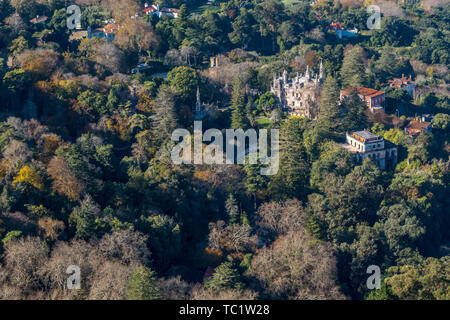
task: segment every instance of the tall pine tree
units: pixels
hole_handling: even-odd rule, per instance
[[[364,57],[364,53],[362,48],[357,46],[349,50],[344,54],[344,58],[343,63],[341,70],[341,81],[344,88],[352,86],[367,86],[367,76],[365,72]]]
[[[340,93],[338,84],[335,78],[328,76],[325,81],[322,91],[319,107],[319,117],[315,127],[316,131],[321,137],[330,139],[337,136],[342,132],[342,128],[344,113],[344,111],[340,102]]]
[[[157,287],[157,281],[155,272],[145,267],[139,267],[135,273],[131,277],[127,293],[127,300],[155,300],[160,299],[160,294]]]
[[[280,151],[279,155],[280,163],[280,167],[277,174],[272,176],[267,189],[274,199],[279,200],[291,197],[302,198],[307,194],[306,189],[309,178],[308,176],[309,168],[307,161],[307,157],[303,143],[303,135],[306,125],[306,120],[291,118],[283,122],[280,128]]]
[[[246,117],[245,105],[245,101],[244,86],[242,80],[236,77],[233,84],[233,92],[231,106],[232,113],[231,116],[231,127],[234,129],[246,129],[248,126],[248,120]]]

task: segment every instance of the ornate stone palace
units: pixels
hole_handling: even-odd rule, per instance
[[[311,73],[308,65],[305,74],[299,74],[298,72],[296,77],[292,79],[288,78],[288,75],[286,69],[281,76],[275,75],[270,91],[278,98],[278,102],[281,106],[283,110],[294,116],[301,116],[313,120],[317,119],[319,111],[318,100],[323,81],[323,66],[321,61],[319,74],[313,75]]]

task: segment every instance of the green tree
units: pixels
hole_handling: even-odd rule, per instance
[[[341,132],[346,131],[354,131],[360,129],[365,128],[367,124],[367,120],[366,113],[367,107],[360,99],[357,95],[352,95],[343,101],[341,111],[344,115],[343,116],[342,123]]]
[[[150,269],[142,266],[137,269],[137,270],[131,277],[128,288],[127,293],[127,300],[157,300],[161,298],[157,284],[156,273]]]
[[[12,56],[15,56],[19,54],[25,50],[30,48],[30,45],[28,41],[25,37],[21,36],[20,36],[15,39],[11,41],[11,45],[8,48],[8,49]]]
[[[372,46],[410,46],[414,38],[417,33],[413,28],[409,27],[405,21],[396,17],[385,17],[380,30],[373,30],[372,35],[370,38],[370,42]]]
[[[75,229],[75,238],[80,239],[84,239],[86,240],[96,235],[97,227],[96,219],[100,213],[100,209],[90,196],[87,196],[81,201],[79,206],[75,207],[69,217],[69,225]]]
[[[279,200],[294,197],[301,199],[306,195],[307,191],[309,167],[306,152],[302,140],[303,133],[305,129],[306,124],[305,120],[295,118],[286,119],[281,125],[280,130],[280,150],[279,154],[280,162],[278,174],[271,176],[268,187],[268,191],[274,199]]]
[[[343,111],[343,107],[340,103],[340,93],[338,84],[335,78],[328,76],[325,81],[323,87],[321,97],[319,104],[319,117],[315,129],[321,136],[331,138],[343,132],[343,119],[345,115]]]
[[[183,101],[190,102],[194,100],[196,90],[199,84],[199,78],[196,71],[190,67],[181,66],[173,69],[168,73],[167,78],[171,86],[175,88],[177,96]]]
[[[248,126],[248,121],[246,117],[245,106],[245,98],[243,82],[237,77],[236,77],[233,84],[233,92],[231,104],[231,127],[234,129],[246,129]]]
[[[276,43],[277,31],[285,16],[284,5],[282,2],[274,0],[268,0],[260,2],[256,7],[255,12],[256,18],[259,23],[259,32],[262,37],[269,37],[272,41],[272,52],[275,52],[276,47]]]
[[[327,178],[328,174],[333,173],[342,176],[346,175],[352,170],[353,166],[351,155],[347,152],[340,146],[334,142],[330,141],[323,144],[321,153],[319,159],[312,164],[310,176],[310,180],[311,186],[315,188],[328,183]]]
[[[29,77],[28,73],[24,70],[20,68],[18,68],[7,72],[4,76],[3,79],[3,84],[11,93],[16,94],[20,94],[26,88],[29,81]]]
[[[237,270],[233,266],[231,262],[224,262],[216,268],[212,277],[206,281],[204,285],[206,289],[211,289],[217,291],[228,289],[238,289],[244,287],[240,280],[240,276]]]
[[[254,208],[256,211],[257,205],[257,192],[262,191],[267,188],[268,180],[268,176],[261,175],[261,171],[262,166],[260,163],[254,164],[247,163],[243,166],[246,173],[246,177],[244,182],[248,193],[252,194],[254,198]]]
[[[267,93],[262,94],[256,102],[258,111],[263,112],[266,116],[270,115],[271,111],[275,108],[276,104],[276,99],[274,95],[270,92],[265,92]]]
[[[239,207],[236,198],[230,193],[225,203],[225,207],[227,214],[229,218],[229,223],[237,223],[239,219]]]
[[[241,47],[245,49],[250,41],[252,37],[253,30],[252,26],[253,22],[253,18],[249,12],[245,8],[241,8],[239,16],[236,18],[232,24],[233,31],[229,34],[229,38],[232,43]]]
[[[169,139],[173,131],[177,127],[178,118],[177,113],[175,109],[175,103],[174,98],[175,90],[171,87],[163,85],[159,88],[157,96],[154,102],[155,107],[154,112],[152,119],[154,122],[154,129],[152,130],[155,138],[156,138],[156,144],[158,145],[167,139]]]
[[[107,113],[107,109],[105,103],[105,96],[93,90],[86,90],[81,93],[77,98],[79,104],[80,104],[82,112],[92,117],[97,117],[100,115]]]
[[[0,21],[2,21],[7,17],[13,13],[14,13],[14,9],[11,5],[10,0],[0,0]]]
[[[431,122],[432,122],[433,129],[434,128],[442,130],[444,132],[449,132],[450,130],[450,116],[449,114],[439,113],[435,115]]]
[[[449,280],[450,270],[450,259],[447,255],[439,259],[431,257],[416,265],[405,265],[392,267],[388,269],[389,276],[385,280],[394,295],[402,300],[446,300],[450,299],[450,291]]]
[[[52,28],[58,33],[66,33],[68,29],[67,26],[67,17],[66,8],[61,8],[63,9],[55,10],[51,19],[49,23],[48,22],[48,26]]]
[[[367,86],[367,76],[365,72],[364,57],[364,53],[363,48],[357,46],[350,49],[345,52],[342,66],[340,76],[341,81],[344,88],[352,86]]]

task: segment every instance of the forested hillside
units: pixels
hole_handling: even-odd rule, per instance
[[[450,299],[450,34],[450,4],[446,0],[390,1],[288,1],[266,0],[231,1],[125,0],[0,0],[0,299]],[[180,127],[193,132],[196,103],[203,108],[202,129],[279,129],[280,144],[279,169],[275,175],[260,175],[261,164],[173,164],[171,132]],[[288,114],[270,88],[285,69],[288,76],[323,73],[316,119]],[[395,167],[383,169],[370,159],[355,164],[352,153],[342,147],[347,133],[367,129],[399,150]],[[355,93],[343,100],[342,88],[371,88],[386,94],[382,112],[373,113]],[[373,290],[367,286],[367,268],[373,264],[381,269],[381,288]],[[367,5],[381,7],[381,29],[369,29]],[[390,85],[392,78],[410,78],[415,84],[414,95]],[[80,267],[80,289],[67,288],[68,266]],[[76,5],[82,10],[78,29],[68,28],[68,6]],[[432,117],[428,129],[411,135],[409,129],[425,115]],[[330,25],[339,22],[352,36],[339,38]]]

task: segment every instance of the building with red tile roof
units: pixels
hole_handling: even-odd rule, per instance
[[[385,99],[385,93],[374,89],[362,87],[349,87],[342,90],[341,89],[340,98],[342,102],[344,100],[353,94],[356,94],[366,105],[372,112],[374,111],[383,110],[383,106]]]
[[[109,23],[103,27],[104,32],[107,34],[115,34],[120,29],[120,25],[112,23]]]
[[[151,5],[145,4],[144,13],[145,11],[146,15],[155,14],[159,16],[157,17],[161,17],[163,15],[167,15],[172,17],[177,18],[180,10],[175,8],[160,8],[159,5]]]
[[[422,132],[430,133],[432,131],[432,127],[431,122],[424,121],[424,119],[420,118],[416,118],[418,119],[411,120],[408,125],[404,128],[405,133],[412,137],[416,137],[417,136]]]
[[[341,30],[345,29],[343,27],[343,23],[335,22],[334,22],[329,25],[329,28],[335,31]]]
[[[42,16],[37,15],[36,17],[30,20],[30,23],[36,24],[40,23],[45,24],[45,22],[48,18],[48,17],[44,15]]]
[[[415,88],[415,83],[412,79],[411,74],[408,79],[402,73],[402,78],[394,78],[393,80],[389,80],[388,83],[391,88],[400,88],[408,92],[412,97],[414,96]]]

